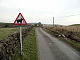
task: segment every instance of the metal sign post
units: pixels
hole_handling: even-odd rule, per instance
[[[22,55],[22,27],[20,25],[20,41],[21,53],[21,57]]]

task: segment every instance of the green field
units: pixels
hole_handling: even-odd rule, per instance
[[[18,51],[15,57],[15,60],[38,60],[38,57],[37,46],[35,33],[35,28],[33,28],[24,39],[23,42],[23,47],[22,58],[20,55],[20,48]]]
[[[18,29],[20,28],[0,28],[0,40],[7,37],[8,36],[13,33],[20,30]]]

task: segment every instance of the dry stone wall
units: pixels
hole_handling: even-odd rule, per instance
[[[4,39],[0,40],[0,60],[14,60],[14,57],[16,53],[18,48],[20,48],[20,36],[19,32],[16,32],[12,34],[11,35]],[[28,27],[22,31],[23,36],[22,34],[23,40],[26,35],[27,37],[27,33],[32,29],[32,26],[31,26],[29,27]]]
[[[80,42],[80,33],[78,32],[79,33],[70,31],[63,29],[57,29],[59,30],[49,28],[47,27],[41,27],[45,29],[46,29],[54,35],[54,36],[62,38],[60,37],[65,38],[67,38],[71,40],[73,40],[77,42]]]

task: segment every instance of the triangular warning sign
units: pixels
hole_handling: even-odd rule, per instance
[[[21,13],[19,13],[15,21],[14,20],[14,25],[26,25],[27,23]]]

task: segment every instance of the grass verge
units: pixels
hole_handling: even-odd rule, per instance
[[[23,41],[23,46],[22,44],[23,48],[22,57],[20,55],[20,49],[18,49],[18,51],[16,55],[14,60],[38,60],[38,55],[37,46],[35,33],[35,28],[33,28],[28,34],[24,40]]]

